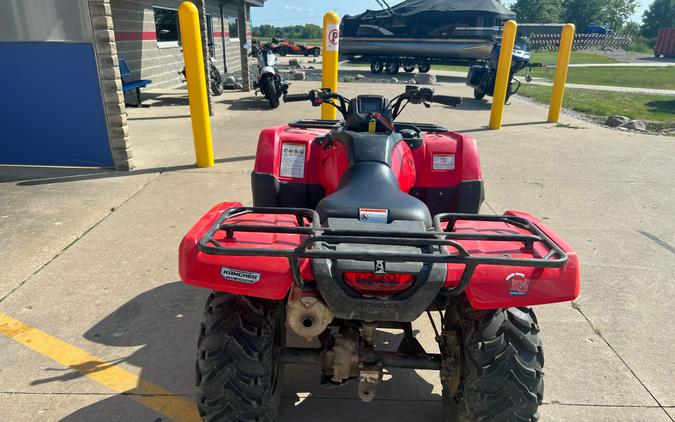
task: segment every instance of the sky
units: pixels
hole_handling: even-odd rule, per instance
[[[376,9],[380,8],[375,0],[340,0],[336,1],[316,0],[267,0],[264,8],[253,7],[251,13],[254,27],[263,24],[271,24],[275,26],[283,26],[310,23],[321,24],[323,15],[328,11],[333,10],[341,17],[347,14],[358,14],[368,9]],[[638,9],[631,20],[641,22],[642,15],[648,6],[654,0],[638,0]],[[389,0],[388,3],[392,6],[400,2],[399,0]],[[514,1],[506,0],[506,5],[510,4]]]

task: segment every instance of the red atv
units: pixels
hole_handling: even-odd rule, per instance
[[[180,274],[185,283],[214,290],[208,299],[198,345],[197,374],[200,413],[207,421],[275,421],[280,400],[283,367],[288,364],[312,364],[318,366],[322,383],[338,385],[354,380],[361,400],[372,401],[386,368],[439,370],[443,391],[443,401],[450,421],[536,421],[543,396],[543,354],[537,319],[529,306],[575,299],[580,291],[580,265],[576,254],[569,245],[533,216],[513,211],[498,216],[478,214],[484,196],[476,140],[433,124],[394,122],[407,104],[458,106],[460,98],[434,95],[431,89],[408,86],[405,93],[390,101],[378,95],[362,95],[350,100],[326,90],[284,97],[286,101],[311,101],[314,106],[329,102],[343,114],[344,121],[302,120],[262,131],[252,178],[254,208],[225,202],[214,207],[189,232],[180,245]],[[413,333],[412,322],[426,312],[439,347],[435,353],[425,350]],[[400,329],[403,338],[395,350],[387,350],[378,343],[377,329]]]

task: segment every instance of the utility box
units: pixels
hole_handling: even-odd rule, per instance
[[[661,28],[658,33],[656,44],[654,51],[655,57],[661,57],[659,56],[670,57],[675,57],[675,28]]]

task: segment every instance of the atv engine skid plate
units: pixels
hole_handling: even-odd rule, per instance
[[[474,309],[491,309],[509,306],[525,306],[571,300],[579,294],[579,260],[572,248],[540,222],[527,214],[510,211],[503,215],[439,214],[435,216],[433,230],[419,232],[374,230],[371,225],[362,229],[339,229],[320,226],[317,211],[300,208],[243,208],[240,203],[222,203],[211,210],[192,228],[181,243],[179,265],[181,277],[186,283],[216,290],[280,301],[287,295],[292,283],[302,289],[315,280],[311,260],[346,260],[367,262],[416,263],[447,266],[446,282],[437,286],[439,296],[456,296],[465,292]],[[372,248],[336,250],[339,244],[360,245],[396,245],[419,248],[419,253],[400,253],[377,251]],[[398,296],[371,299],[378,302],[396,303]],[[343,285],[345,299],[359,296]],[[340,309],[333,309],[340,318]]]

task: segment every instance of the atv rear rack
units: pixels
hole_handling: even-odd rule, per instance
[[[526,218],[507,215],[483,215],[443,213],[434,217],[434,231],[414,232],[389,231],[383,232],[371,229],[347,230],[320,226],[318,213],[314,210],[301,208],[272,208],[241,207],[226,209],[199,241],[198,247],[201,252],[212,255],[282,257],[287,257],[294,283],[301,288],[305,287],[300,272],[299,258],[316,259],[399,262],[415,262],[433,264],[464,264],[465,268],[457,286],[443,291],[444,295],[453,296],[462,294],[478,265],[517,266],[543,268],[562,268],[568,260],[566,253],[540,229]],[[467,240],[505,242],[522,242],[525,250],[533,250],[535,243],[541,243],[550,251],[543,258],[514,258],[506,256],[479,256],[470,254],[457,240]],[[223,230],[227,239],[235,238],[235,232],[290,234],[307,236],[295,246],[283,249],[229,247],[214,239],[214,235]],[[452,230],[457,221],[480,221],[501,222],[521,228],[531,234],[497,234],[459,233],[442,230],[443,223],[448,222],[448,230]],[[412,246],[421,248],[420,253],[371,252],[367,251],[353,252],[319,249],[315,247],[321,242],[332,245],[345,244]],[[226,221],[247,214],[276,214],[296,216],[297,227],[266,224],[231,224]],[[446,253],[432,253],[433,246],[450,248]]]

